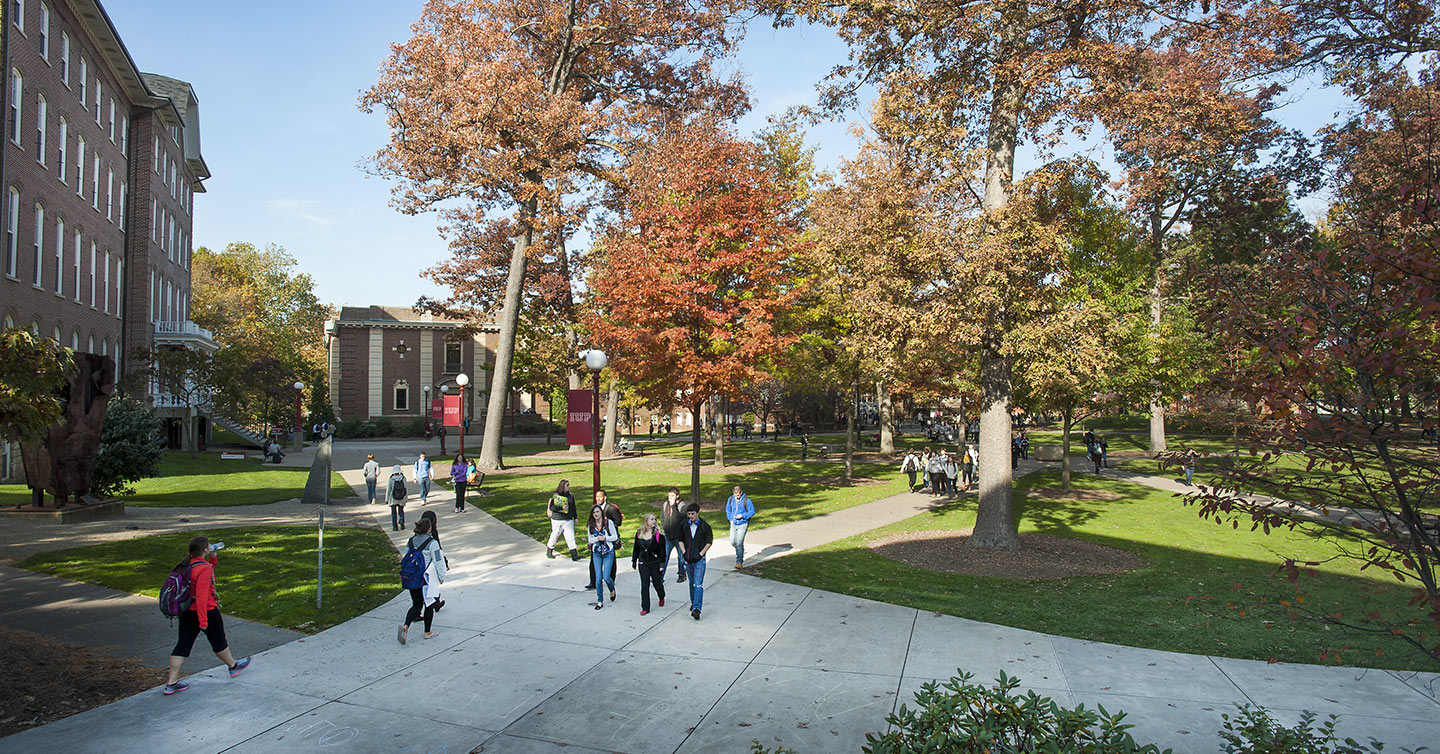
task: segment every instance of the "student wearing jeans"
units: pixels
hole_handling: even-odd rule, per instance
[[[666,550],[661,562],[661,576],[663,577],[667,569],[671,550],[676,550],[677,574],[676,583],[684,583],[686,579],[683,557],[683,552],[680,547],[681,529],[686,520],[684,507],[679,500],[677,487],[671,486],[667,493],[667,498],[661,509],[660,522],[666,542]]]
[[[730,541],[735,552],[735,569],[742,569],[744,558],[744,541],[749,522],[755,513],[755,509],[752,501],[737,484],[732,490],[732,494],[726,501],[726,514],[730,527]]]
[[[414,466],[414,476],[421,505],[428,505],[428,496],[434,475],[432,465],[426,454],[422,452],[419,456]]]
[[[705,557],[713,541],[713,533],[708,523],[699,517],[700,505],[691,502],[686,509],[687,520],[682,527],[681,545],[684,563],[690,585],[691,614],[693,619],[700,620],[703,596],[703,582],[706,565]]]
[[[604,591],[608,586],[610,601],[616,598],[614,577],[611,573],[615,563],[614,546],[619,540],[618,532],[613,522],[607,519],[602,508],[598,506],[592,509],[587,523],[588,543],[590,547],[597,599],[594,606],[596,610],[602,609],[604,602]]]
[[[367,488],[368,504],[374,504],[376,501],[378,478],[380,471],[380,465],[375,461],[374,454],[368,454],[366,463],[363,465],[362,470]]]
[[[218,563],[217,556],[207,537],[199,536],[189,541],[187,559],[173,570],[187,567],[193,604],[180,614],[178,639],[169,660],[169,674],[163,693],[171,695],[188,689],[189,685],[179,679],[180,672],[199,634],[205,634],[213,652],[225,663],[233,679],[252,662],[249,657],[236,661],[230,651],[221,614],[218,608],[218,597],[213,572]]]

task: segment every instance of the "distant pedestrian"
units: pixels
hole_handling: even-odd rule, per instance
[[[1185,477],[1185,484],[1188,486],[1193,486],[1193,477],[1195,469],[1196,460],[1198,455],[1194,448],[1190,448],[1185,453],[1183,457],[1183,465]]]
[[[698,621],[701,615],[703,596],[703,581],[706,568],[705,556],[713,543],[713,535],[710,525],[700,517],[700,506],[696,503],[690,503],[686,509],[687,522],[682,527],[681,547],[690,588],[690,601],[692,618]]]
[[[929,474],[929,468],[931,460],[934,456],[933,450],[930,446],[926,446],[920,456],[920,473],[922,484],[921,489],[930,488],[932,483]]]
[[[967,445],[962,454],[959,462],[960,468],[960,485],[963,490],[968,491],[972,485],[974,478],[974,465]]]
[[[377,485],[380,472],[380,465],[375,460],[374,454],[367,454],[367,460],[362,469],[366,485],[368,498],[367,504],[374,504],[376,501]]]
[[[572,561],[579,561],[575,538],[575,524],[577,516],[576,507],[573,495],[570,491],[570,484],[568,480],[562,479],[547,503],[547,511],[551,526],[551,533],[547,543],[547,558],[555,558],[554,549],[559,537],[563,533]]]
[[[667,492],[667,499],[662,505],[660,521],[666,540],[666,550],[661,569],[662,577],[668,568],[670,550],[676,550],[677,573],[677,583],[684,583],[686,579],[682,549],[680,545],[681,533],[686,517],[678,496],[678,488],[671,486]]]
[[[183,665],[200,633],[204,632],[214,654],[224,662],[232,679],[250,665],[251,658],[247,657],[237,661],[230,651],[221,613],[218,608],[218,596],[214,575],[218,562],[217,554],[207,537],[199,536],[190,540],[186,558],[172,570],[187,570],[192,604],[179,615],[179,629],[177,642],[172,651],[169,661],[169,674],[163,693],[168,696],[188,689],[188,685],[179,679]]]
[[[945,484],[944,461],[944,450],[932,455],[926,465],[927,477],[930,483],[930,493],[932,497],[943,494]]]
[[[604,590],[608,588],[610,600],[614,601],[616,597],[613,571],[615,563],[615,545],[619,540],[618,530],[612,521],[605,517],[602,506],[595,506],[591,511],[587,524],[587,540],[591,553],[592,571],[595,575],[594,582],[597,598],[594,606],[597,611],[604,606]]]
[[[385,493],[385,501],[390,507],[392,518],[392,530],[398,531],[405,527],[405,507],[409,491],[405,489],[403,468],[397,463],[393,468],[387,482]]]
[[[422,517],[415,526],[413,536],[408,540],[406,558],[414,551],[423,561],[420,568],[420,576],[414,581],[405,581],[405,567],[402,559],[402,585],[410,594],[412,602],[403,623],[397,630],[397,639],[403,646],[407,641],[409,627],[417,620],[423,620],[425,640],[439,635],[431,630],[435,606],[426,602],[425,589],[433,577],[436,587],[445,580],[446,572],[444,557],[437,538],[431,532],[431,521]]]
[[[743,568],[744,554],[744,541],[748,528],[749,521],[755,515],[755,508],[753,502],[742,490],[741,486],[737,485],[733,487],[731,496],[727,499],[725,509],[730,528],[730,541],[735,552],[735,562],[734,567],[738,570]]]
[[[908,474],[908,491],[914,492],[916,488],[916,476],[920,469],[920,459],[913,449],[907,451],[900,468],[902,472]]]
[[[433,467],[426,454],[422,452],[414,464],[413,473],[417,492],[422,505],[428,505],[428,496],[434,477]]]
[[[801,432],[800,435],[800,441],[802,452],[802,461],[807,460],[808,454],[808,449],[809,441],[808,434]]]
[[[465,496],[468,483],[468,471],[469,465],[467,459],[462,455],[457,455],[452,463],[450,474],[455,493],[455,512],[460,513],[465,511]]]
[[[668,556],[667,538],[657,525],[657,519],[654,513],[645,513],[642,518],[642,524],[637,532],[632,550],[632,570],[639,570],[641,597],[641,615],[647,615],[650,610],[650,588],[653,583],[659,606],[663,607],[665,603],[664,566]]]
[[[1098,443],[1102,465],[1104,468],[1108,468],[1108,441],[1102,438],[1101,438]]]
[[[959,473],[959,466],[953,456],[946,454],[944,462],[944,469],[945,481],[947,492],[954,494],[958,492],[957,484]]]

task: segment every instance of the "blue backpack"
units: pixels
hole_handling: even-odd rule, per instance
[[[404,589],[416,589],[423,588],[425,584],[426,560],[423,547],[417,548],[407,545],[407,551],[401,560],[400,570],[401,584]],[[430,538],[427,538],[424,544],[428,544]]]

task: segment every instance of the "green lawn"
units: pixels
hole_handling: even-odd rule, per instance
[[[878,483],[845,485],[843,458],[818,462],[770,462],[750,473],[701,474],[701,499],[723,501],[738,483],[756,504],[757,513],[750,526],[753,531],[877,500],[904,491],[906,484],[895,463],[855,463],[855,477],[882,480]],[[505,459],[508,466],[522,473],[488,476],[481,488],[487,495],[469,501],[538,541],[547,541],[550,531],[545,505],[560,479],[570,479],[581,518],[586,514],[591,496],[591,462],[590,458],[563,459],[552,457],[517,456]],[[659,513],[658,503],[664,500],[669,486],[679,487],[683,500],[689,497],[690,471],[656,471],[641,459],[603,462],[602,484],[626,516],[622,535],[628,542],[645,511]],[[771,443],[742,441],[727,446],[727,460],[758,459]],[[687,460],[689,447],[678,449],[668,446],[646,454],[677,461]],[[437,486],[448,491],[448,461],[436,462],[436,477],[445,481]],[[724,530],[723,514],[705,514],[720,531]],[[713,458],[713,448],[704,448],[704,458]]]
[[[1344,663],[1398,669],[1435,668],[1396,640],[1348,634],[1314,621],[1295,619],[1280,600],[1296,600],[1295,588],[1277,571],[1278,552],[1321,559],[1328,552],[1325,543],[1288,531],[1264,535],[1202,521],[1170,494],[1139,485],[1077,474],[1077,488],[1111,490],[1122,497],[1110,502],[1030,500],[1023,493],[1035,484],[1057,484],[1059,472],[1047,471],[1018,481],[1016,507],[1021,530],[1078,538],[1134,552],[1146,562],[1140,569],[1117,575],[1028,581],[935,572],[906,565],[872,552],[866,542],[901,532],[965,528],[974,524],[975,500],[970,498],[902,522],[759,565],[757,571],[765,577],[948,614],[1061,635],[1141,647],[1244,658],[1320,663],[1323,651],[1338,651]],[[1305,607],[1322,613],[1352,616],[1377,609],[1387,615],[1406,615],[1410,591],[1377,575],[1372,579],[1346,563],[1329,563],[1317,577],[1301,577]]]
[[[274,626],[313,633],[345,621],[385,603],[399,592],[398,555],[385,534],[379,530],[342,527],[325,529],[323,609],[316,610],[317,530],[307,526],[283,526],[259,528],[237,527],[157,535],[38,554],[20,563],[20,567],[156,598],[168,573],[185,555],[188,541],[199,534],[227,544],[220,554],[216,580],[224,613]]]
[[[262,463],[260,459],[221,460],[218,453],[199,454],[192,458],[187,452],[168,451],[162,461],[160,475],[136,483],[136,494],[125,498],[126,504],[144,507],[196,507],[265,504],[300,497],[310,472],[308,468],[279,466]],[[0,505],[14,506],[29,503],[31,493],[23,484],[0,485]],[[338,475],[331,473],[331,498],[338,499],[353,497],[355,493]]]

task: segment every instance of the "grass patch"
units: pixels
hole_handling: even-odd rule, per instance
[[[280,466],[262,463],[261,459],[223,460],[216,453],[198,454],[192,458],[188,453],[171,451],[163,458],[159,475],[136,483],[136,494],[125,498],[126,504],[144,507],[199,507],[267,504],[300,497],[309,474],[309,468]],[[0,485],[0,505],[21,505],[30,503],[30,491],[24,484]],[[331,499],[354,498],[354,490],[337,474],[331,473]]]
[[[190,538],[202,535],[225,543],[217,570],[218,591],[224,613],[277,627],[314,633],[350,619],[385,603],[399,593],[398,555],[383,531],[349,527],[326,528],[323,609],[315,608],[317,552],[316,528],[305,526],[279,526],[261,528],[239,527],[162,534],[38,554],[20,562],[19,567],[155,598],[167,575],[184,555]]]
[[[1435,669],[1415,651],[1393,639],[1345,634],[1340,629],[1300,618],[1279,602],[1295,599],[1295,589],[1277,570],[1278,552],[1321,559],[1329,552],[1326,543],[1294,532],[1252,533],[1201,521],[1194,510],[1163,491],[1121,481],[1077,475],[1073,484],[1083,490],[1106,490],[1119,494],[1116,500],[1041,500],[1024,497],[1030,487],[1057,484],[1058,472],[1048,471],[1017,481],[1016,510],[1020,530],[1076,538],[1130,551],[1144,559],[1144,567],[1121,574],[1032,581],[944,573],[912,567],[874,553],[866,543],[902,532],[965,528],[975,522],[975,500],[971,498],[891,525],[756,566],[761,575],[779,580],[974,619],[1066,636],[1148,648],[1251,659],[1314,663],[1323,661],[1322,652],[1338,652],[1345,663],[1395,669]],[[1349,563],[1326,563],[1316,577],[1301,577],[1308,609],[1351,616],[1376,610],[1388,616],[1407,615],[1410,591],[1405,586],[1363,576]]]

